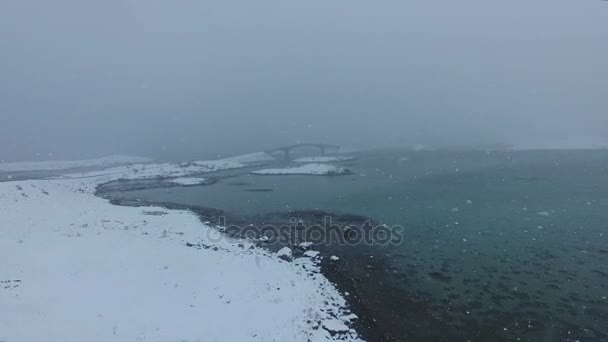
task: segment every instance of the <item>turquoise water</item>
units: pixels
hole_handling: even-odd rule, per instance
[[[583,340],[608,341],[608,174],[608,153],[604,151],[479,152],[473,151],[425,152],[383,151],[363,154],[360,159],[344,165],[353,171],[352,175],[330,177],[308,176],[257,176],[249,174],[232,174],[212,186],[147,190],[127,193],[122,196],[205,206],[244,215],[293,209],[319,209],[364,215],[391,225],[404,227],[405,238],[402,244],[384,249],[397,269],[407,275],[407,281],[390,285],[406,288],[408,293],[419,293],[439,319],[452,321],[466,330],[468,321],[487,322],[495,331],[496,340]]]

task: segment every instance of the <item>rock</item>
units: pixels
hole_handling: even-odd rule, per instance
[[[330,332],[332,334],[345,333],[349,332],[349,327],[347,326],[341,321],[337,319],[331,319],[323,322],[322,327],[326,330]]]
[[[292,257],[292,251],[291,249],[287,247],[284,247],[277,252],[277,256],[281,259],[287,261],[291,261]]]
[[[315,251],[310,250],[303,253],[304,256],[312,258],[317,258],[315,257],[319,256],[320,252],[316,251]]]
[[[298,245],[299,248],[304,250],[309,249],[312,245],[314,243],[310,242],[303,242]]]
[[[343,316],[339,318],[342,322],[347,323],[351,322],[351,321],[359,319],[358,318],[358,316],[354,314],[351,313],[351,314]]]

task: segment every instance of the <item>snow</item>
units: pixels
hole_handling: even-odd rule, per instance
[[[75,168],[90,167],[104,167],[113,165],[142,163],[147,163],[152,160],[148,158],[131,156],[119,155],[114,155],[100,158],[74,161],[60,161],[60,160],[17,162],[0,162],[0,171],[5,172],[30,171],[42,171],[63,170]]]
[[[288,247],[283,247],[276,253],[278,258],[288,261],[292,259],[292,250]]]
[[[336,162],[340,162],[353,160],[355,159],[354,157],[342,156],[321,156],[317,157],[306,157],[295,159],[294,162],[303,163],[315,163]]]
[[[351,314],[346,315],[339,318],[342,321],[346,323],[353,321],[358,319],[358,316],[354,314],[351,313]]]
[[[223,161],[227,161],[241,163],[245,164],[248,163],[255,163],[264,162],[275,161],[275,158],[264,152],[258,152],[242,155],[222,159]]]
[[[254,174],[263,175],[293,175],[297,174],[306,175],[338,175],[351,173],[348,169],[331,165],[325,164],[314,163],[312,164],[308,164],[296,167],[284,168],[265,169],[251,172]]]
[[[331,257],[330,255],[330,260],[333,261],[338,261],[339,259],[340,258],[334,255],[332,255]]]
[[[194,185],[205,184],[207,180],[204,178],[194,178],[182,177],[184,178],[179,178],[173,179],[169,182],[176,184],[183,185]]]
[[[305,252],[304,251],[303,255],[310,258],[317,258],[315,257],[319,256],[320,252],[316,251],[309,250]]]
[[[348,332],[349,330],[348,326],[344,324],[341,320],[336,319],[332,319],[324,322],[323,323],[323,328],[332,333],[341,333]]]
[[[115,179],[135,179],[165,177],[182,177],[223,170],[241,168],[245,167],[244,164],[226,160],[215,160],[213,161],[196,161],[178,164],[174,163],[150,164],[139,164],[126,166],[122,166],[99,171],[67,174],[62,177],[70,178],[84,178],[109,176]]]
[[[232,341],[298,341],[359,340],[356,335],[337,319],[347,313],[345,300],[310,259],[301,258],[288,263],[245,240],[235,240],[204,224],[192,212],[151,207],[143,208],[114,206],[93,194],[97,185],[131,173],[124,167],[120,173],[90,174],[83,178],[0,182],[0,259],[2,263],[0,298],[0,341]],[[157,167],[158,174],[173,173],[162,167]],[[141,172],[139,176],[153,176],[153,172]],[[325,329],[313,329],[321,323]],[[206,166],[197,165],[200,169],[212,169]],[[151,215],[161,211],[164,215]]]

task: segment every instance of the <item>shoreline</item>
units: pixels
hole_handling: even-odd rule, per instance
[[[159,202],[136,199],[113,198],[107,195],[113,190],[103,189],[104,184],[100,184],[96,189],[95,195],[109,200],[111,204],[121,206],[148,207],[160,207],[172,210],[187,210],[193,212],[203,224],[210,225],[231,237],[248,240],[259,248],[275,253],[284,246],[292,249],[295,257],[305,257],[304,252],[311,250],[319,252],[321,257],[310,258],[319,266],[321,274],[332,283],[346,300],[348,309],[358,317],[352,323],[353,328],[368,342],[381,341],[402,341],[404,331],[401,326],[399,317],[387,317],[395,314],[389,310],[388,315],[383,315],[383,307],[397,298],[401,298],[401,302],[406,301],[408,307],[419,306],[406,294],[390,292],[380,300],[371,294],[370,279],[382,279],[405,280],[405,275],[398,273],[390,264],[387,257],[376,246],[356,245],[329,245],[317,244],[305,249],[299,248],[297,243],[270,242],[259,239],[262,234],[259,228],[268,225],[285,227],[293,224],[292,218],[296,218],[308,226],[318,224],[326,217],[331,217],[333,223],[343,228],[349,225],[361,225],[366,221],[378,226],[378,222],[364,216],[327,212],[319,210],[297,210],[269,213],[253,216],[233,215],[223,210],[168,202]],[[224,218],[233,225],[248,226],[253,225],[258,230],[248,230],[255,236],[243,236],[217,223]],[[338,256],[340,260],[332,261],[330,256]],[[419,307],[418,312],[425,309]]]

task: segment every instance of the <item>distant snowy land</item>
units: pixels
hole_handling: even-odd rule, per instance
[[[262,175],[342,175],[351,173],[348,169],[328,164],[313,163],[295,167],[279,168],[275,168],[252,171],[253,174]]]

